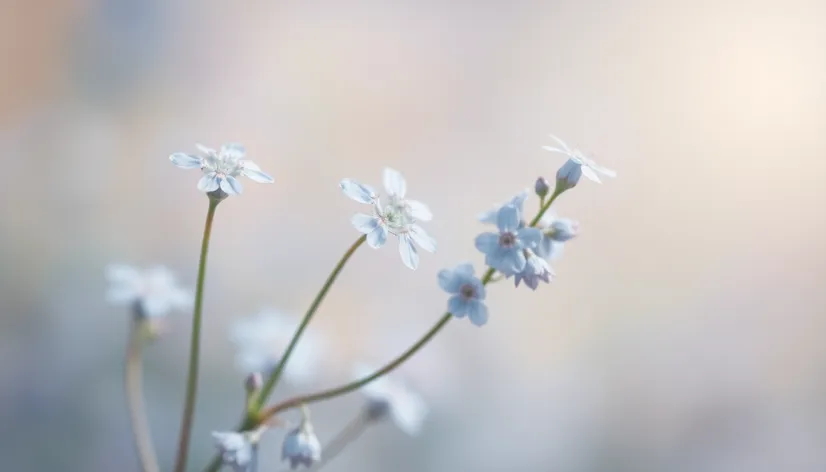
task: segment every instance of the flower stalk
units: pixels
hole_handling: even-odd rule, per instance
[[[159,472],[157,458],[153,445],[142,392],[142,352],[144,344],[147,339],[145,321],[135,319],[130,334],[125,363],[125,391],[135,444],[142,472]]]

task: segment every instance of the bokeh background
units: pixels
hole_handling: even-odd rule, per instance
[[[708,0],[396,2],[86,0],[0,1],[0,139],[3,181],[0,202],[0,454],[4,471],[138,471],[122,393],[122,365],[129,313],[105,303],[107,263],[166,264],[193,286],[206,200],[195,188],[198,172],[175,169],[166,158],[172,151],[194,152],[194,143],[243,142],[253,160],[277,179],[270,187],[246,181],[245,194],[221,204],[216,221],[207,283],[204,362],[190,470],[200,470],[214,449],[209,431],[230,428],[237,421],[243,394],[228,333],[235,320],[266,308],[301,314],[337,259],[357,235],[348,222],[359,206],[341,195],[336,183],[344,176],[378,184],[383,165],[403,170],[412,196],[431,205],[436,217],[427,227],[440,244],[415,273],[402,266],[394,247],[358,252],[310,328],[335,351],[320,388],[348,380],[352,361],[381,362],[399,353],[435,321],[446,304],[434,274],[465,259],[481,263],[472,240],[483,229],[474,216],[556,170],[565,158],[542,150],[552,132],[590,152],[619,176],[599,186],[586,181],[560,199],[556,211],[581,221],[582,233],[555,265],[558,279],[534,293],[500,284],[490,290],[491,321],[482,329],[457,321],[401,372],[427,397],[431,412],[421,436],[410,438],[390,424],[377,426],[326,468],[333,471],[814,472],[826,470],[826,261],[824,255],[826,192],[826,4],[821,1]],[[145,354],[146,395],[162,467],[170,471],[180,418],[190,317],[171,318],[171,333]],[[351,418],[364,399],[357,393],[314,408],[315,429],[324,442]],[[262,470],[281,471],[279,432],[264,439]]]

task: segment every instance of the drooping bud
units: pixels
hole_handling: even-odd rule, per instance
[[[306,407],[302,407],[302,413],[303,417],[300,425],[286,434],[282,446],[282,460],[288,461],[291,469],[296,469],[299,465],[303,465],[308,468],[321,459],[321,444],[314,432],[312,425],[309,418],[309,413]]]
[[[549,182],[543,177],[539,177],[535,183],[535,192],[540,198],[544,198],[548,193],[550,189]]]
[[[246,392],[250,395],[257,393],[263,386],[263,375],[259,372],[255,372],[248,374],[245,380],[245,388]]]

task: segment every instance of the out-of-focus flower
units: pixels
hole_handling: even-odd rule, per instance
[[[156,266],[144,271],[131,266],[120,264],[111,264],[106,269],[106,278],[110,281],[110,286],[107,292],[107,300],[111,303],[119,305],[130,305],[134,307],[137,316],[151,318],[162,317],[175,309],[184,311],[190,309],[194,301],[194,296],[190,291],[180,287],[174,274],[164,266]]]
[[[361,388],[367,399],[367,412],[371,419],[377,420],[389,415],[397,426],[403,431],[411,435],[418,434],[428,413],[428,407],[420,395],[412,390],[398,378],[393,378],[391,373],[374,380]],[[357,364],[353,370],[354,378],[360,379],[372,374],[375,370],[364,364]]]
[[[300,464],[308,468],[321,459],[321,445],[319,440],[315,434],[311,423],[305,412],[305,416],[299,426],[286,434],[282,446],[282,460],[289,461],[291,469],[296,469]]]
[[[212,435],[216,442],[216,447],[220,453],[223,464],[229,467],[235,472],[247,472],[248,468],[253,460],[253,445],[248,435],[232,431],[230,432],[212,432]]]
[[[230,339],[236,346],[236,366],[245,374],[263,373],[268,374],[276,367],[298,327],[298,322],[276,311],[267,310],[246,318],[236,321],[231,330]],[[322,363],[325,347],[321,339],[305,331],[300,341],[296,346],[285,367],[283,373],[288,381],[298,385],[306,385],[317,378]]]
[[[486,295],[485,288],[481,281],[474,274],[474,267],[469,263],[459,265],[453,269],[443,269],[438,274],[438,281],[441,288],[446,292],[452,295],[448,301],[448,310],[454,317],[461,318],[467,316],[474,325],[481,326],[487,322],[488,316],[488,310],[484,302]]]
[[[498,233],[488,232],[478,235],[475,241],[476,248],[485,255],[485,263],[507,276],[513,275],[523,270],[526,263],[524,249],[531,249],[537,246],[541,239],[541,233],[537,228],[526,227],[521,219],[521,212],[514,206],[508,205],[498,210],[497,219]]]
[[[542,239],[535,251],[539,256],[547,260],[551,260],[560,256],[565,243],[577,236],[579,229],[579,225],[576,221],[566,218],[561,218],[552,211],[548,211],[542,218],[539,223],[539,227],[542,233]]]
[[[503,204],[499,205],[488,211],[479,214],[477,218],[480,222],[487,224],[497,224],[499,210],[506,206],[513,206],[522,214],[525,201],[526,201],[530,193],[528,189],[525,189]]]
[[[383,176],[384,186],[388,196],[384,205],[379,196],[371,187],[359,183],[351,179],[343,179],[340,183],[340,187],[345,195],[358,202],[371,205],[373,209],[372,214],[358,213],[351,218],[353,226],[360,232],[367,235],[367,244],[374,248],[379,248],[385,244],[388,233],[396,235],[399,241],[399,250],[403,263],[408,267],[415,270],[420,262],[416,245],[429,252],[436,251],[436,242],[417,222],[422,221],[431,221],[432,213],[426,205],[418,201],[405,198],[407,188],[405,180],[401,173],[393,169],[385,168]]]
[[[208,193],[220,190],[227,195],[237,195],[241,193],[243,188],[237,177],[242,175],[256,182],[265,183],[273,183],[273,178],[262,171],[256,164],[249,160],[245,160],[246,150],[242,145],[235,143],[223,144],[219,151],[199,144],[195,144],[203,156],[180,153],[174,153],[169,156],[172,163],[181,168],[199,168],[203,171],[204,175],[199,181],[197,186],[199,190]]]
[[[616,172],[601,166],[597,164],[578,149],[569,147],[564,141],[553,135],[549,135],[557,142],[560,147],[547,146],[543,146],[543,149],[564,154],[569,158],[557,172],[557,185],[561,185],[565,188],[571,188],[575,186],[582,175],[595,182],[600,183],[599,173],[607,177],[616,177]]]

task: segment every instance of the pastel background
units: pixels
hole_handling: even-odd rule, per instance
[[[1,1],[0,9],[0,143],[3,181],[0,202],[0,453],[5,471],[138,471],[121,391],[128,312],[105,304],[104,266],[111,262],[169,265],[190,288],[194,283],[206,198],[195,189],[198,172],[177,170],[167,159],[169,153],[238,140],[277,183],[267,186],[248,182],[244,195],[221,204],[216,220],[207,282],[204,363],[190,470],[200,470],[213,449],[210,432],[236,423],[243,394],[227,334],[234,320],[266,308],[301,314],[339,256],[357,236],[348,221],[359,205],[342,196],[336,184],[343,176],[379,184],[384,165],[404,171],[412,196],[429,204],[436,217],[427,227],[440,244],[436,255],[423,254],[418,271],[404,269],[393,247],[358,252],[310,327],[335,351],[318,388],[348,380],[352,361],[382,362],[400,352],[437,320],[447,300],[436,284],[437,270],[466,260],[482,263],[472,240],[483,229],[474,216],[556,170],[565,158],[542,150],[552,132],[592,153],[619,176],[600,185],[585,181],[559,200],[557,212],[581,221],[582,234],[555,265],[558,280],[534,293],[500,283],[489,290],[490,323],[482,329],[457,321],[402,371],[426,397],[432,410],[420,437],[410,438],[388,423],[369,431],[325,470],[334,471],[715,472],[826,471],[826,218],[826,4],[820,1],[401,1],[391,2],[86,0]],[[163,470],[171,470],[183,396],[189,315],[175,316],[171,333],[145,355],[146,395]],[[316,429],[323,442],[347,422],[363,401],[359,393],[313,408]],[[281,471],[279,433],[264,439],[262,471]]]

